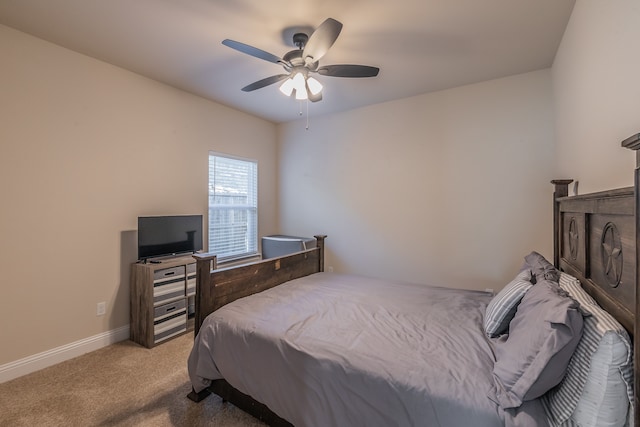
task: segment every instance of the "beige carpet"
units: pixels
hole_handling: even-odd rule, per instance
[[[185,397],[191,389],[188,379],[186,362],[194,338],[190,333],[169,341],[152,349],[147,349],[129,341],[118,343],[0,385],[0,426],[207,426],[256,427],[264,424],[214,395],[199,403],[192,402]]]

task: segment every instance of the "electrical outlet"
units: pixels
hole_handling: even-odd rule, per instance
[[[328,266],[327,268],[327,272],[332,273],[334,271],[333,266]]]
[[[106,302],[99,302],[97,305],[97,316],[100,316],[105,315],[106,311]]]

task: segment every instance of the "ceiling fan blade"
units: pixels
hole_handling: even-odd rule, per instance
[[[331,18],[328,18],[311,34],[303,50],[303,57],[306,64],[310,64],[316,62],[326,54],[329,49],[334,43],[340,34],[343,24],[336,20]]]
[[[290,76],[287,74],[279,74],[257,81],[242,88],[242,91],[248,92],[256,90],[278,82]]]
[[[317,71],[320,74],[325,76],[358,78],[363,77],[373,77],[377,76],[379,72],[379,68],[375,67],[360,65],[340,64],[342,65],[329,65],[320,67]]]
[[[262,59],[269,62],[277,63],[281,63],[284,61],[282,59],[270,53],[246,44],[228,39],[222,40],[222,44],[246,54]]]

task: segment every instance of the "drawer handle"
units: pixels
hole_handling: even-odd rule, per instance
[[[168,312],[172,311],[176,309],[175,305],[174,307],[167,308],[166,311]]]
[[[174,275],[175,273],[175,271],[170,271],[172,272],[168,272],[163,275],[167,276]]]

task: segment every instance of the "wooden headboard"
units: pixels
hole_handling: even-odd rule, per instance
[[[558,268],[578,278],[587,291],[633,335],[634,330],[636,263],[634,191],[633,187],[570,197],[565,196],[570,179],[561,181],[552,181],[556,186],[556,193],[554,215],[555,241],[554,262]]]
[[[636,151],[636,163],[634,186],[630,187],[576,196],[568,196],[571,180],[554,180],[554,263],[556,267],[579,279],[587,292],[625,327],[634,341],[634,379],[635,425],[640,426],[639,396],[640,388],[640,340],[636,339],[640,321],[637,316],[639,304],[637,291],[640,281],[638,268],[639,262],[638,235],[640,216],[640,150],[640,133],[623,141],[622,146]]]

